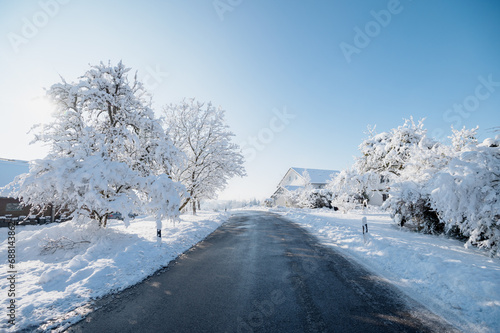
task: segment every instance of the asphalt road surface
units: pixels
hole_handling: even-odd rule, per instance
[[[68,332],[309,332],[444,332],[455,331],[451,326],[428,311],[421,305],[403,295],[385,282],[337,252],[320,245],[317,240],[303,229],[283,218],[267,212],[241,212],[231,217],[229,221],[203,241],[161,271],[139,284],[113,296],[109,296],[99,301],[99,308],[83,320],[69,328]]]

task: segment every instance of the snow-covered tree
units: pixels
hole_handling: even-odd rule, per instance
[[[406,161],[404,167],[396,181],[391,184],[390,195],[384,206],[391,214],[395,220],[400,225],[414,226],[420,231],[435,233],[443,232],[445,226],[439,219],[436,212],[432,208],[428,184],[435,176],[439,172],[446,166],[451,158],[451,148],[440,143],[424,135],[418,144],[409,148],[409,156]]]
[[[476,136],[477,128],[469,130],[464,127],[462,130],[455,130],[452,126],[451,146],[444,145],[424,135],[418,144],[411,147],[405,165],[396,181],[391,186],[390,199],[385,203],[384,207],[389,210],[397,223],[402,226],[406,224],[415,227],[422,232],[441,233],[445,231],[445,223],[439,219],[438,214],[434,209],[431,194],[434,188],[431,183],[442,170],[447,167],[451,159],[456,156],[462,151],[474,148],[477,143]],[[453,233],[456,229],[448,229],[448,233]]]
[[[404,124],[388,132],[384,132],[377,135],[373,134],[367,139],[363,141],[359,147],[362,156],[356,160],[355,167],[359,174],[364,174],[368,172],[374,172],[383,175],[399,176],[404,167],[410,155],[411,148],[419,143],[426,131],[423,127],[423,119],[416,124],[411,117],[410,119],[405,119]]]
[[[143,86],[136,76],[129,82],[128,69],[120,62],[115,66],[101,63],[90,68],[77,82],[69,83],[62,79],[61,83],[55,84],[46,92],[56,108],[53,122],[43,127],[43,132],[35,136],[35,141],[42,141],[50,146],[50,152],[45,158],[31,163],[29,173],[21,177],[12,185],[13,195],[21,198],[23,203],[32,205],[35,210],[42,210],[49,204],[71,211],[73,215],[97,220],[101,226],[106,226],[108,213],[120,212],[127,223],[128,213],[143,207],[156,214],[159,221],[164,218],[175,218],[178,214],[180,185],[172,181],[168,175],[180,161],[180,154],[166,135],[151,109],[149,100]]]
[[[493,254],[498,250],[500,243],[500,158],[499,138],[487,139],[481,144],[477,144],[476,133],[478,128],[457,130],[452,128],[451,146],[444,145],[424,136],[417,146],[412,147],[405,165],[396,182],[391,185],[391,196],[385,205],[398,224],[415,226],[420,231],[435,233],[445,233],[467,239],[468,244],[491,249]]]
[[[375,192],[386,191],[393,183],[397,182],[399,177],[404,169],[413,147],[417,145],[425,135],[426,131],[423,127],[423,119],[416,124],[412,118],[405,120],[403,125],[389,131],[378,134],[375,133],[375,127],[368,127],[368,138],[363,141],[358,147],[361,153],[351,170],[346,170],[333,179],[329,186],[333,193],[334,201],[337,206],[342,207],[345,212],[354,207],[356,202],[362,202],[370,197]]]
[[[446,225],[447,230],[457,228],[463,236],[467,237],[467,243],[492,250],[493,254],[497,252],[500,246],[500,135],[495,139],[487,139],[481,144],[461,152],[449,162],[447,167],[437,174],[430,182],[432,207],[438,213],[440,218]]]
[[[188,203],[192,204],[193,213],[196,213],[196,205],[200,200],[213,198],[219,190],[224,189],[229,179],[235,176],[245,176],[245,171],[243,165],[244,160],[239,146],[231,141],[234,135],[225,121],[225,112],[220,108],[216,108],[210,103],[202,103],[192,99],[187,99],[178,104],[171,104],[165,107],[164,129],[175,145],[188,157],[183,165],[175,166],[172,170],[172,176],[174,180],[182,183],[186,188],[188,195],[183,197],[180,209],[184,208]]]
[[[355,202],[364,199],[368,192],[377,188],[377,176],[389,177],[390,197],[382,207],[389,211],[398,224],[408,226],[424,232],[449,234],[467,240],[467,244],[490,249],[494,255],[500,247],[500,137],[486,139],[482,144],[478,144],[477,135],[478,128],[455,130],[452,126],[451,145],[445,145],[427,136],[421,120],[417,125],[411,119],[405,121],[404,125],[390,131],[379,134],[370,131],[370,137],[359,146],[363,156],[358,158],[353,169],[345,170],[332,179],[328,186],[333,191],[333,204],[345,210],[351,209]]]

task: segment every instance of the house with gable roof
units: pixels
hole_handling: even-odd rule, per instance
[[[287,194],[300,188],[304,188],[309,183],[313,189],[323,189],[331,179],[333,174],[334,175],[340,172],[335,170],[315,169],[311,169],[292,167],[287,171],[285,175],[279,183],[277,189],[271,197],[274,201],[274,205],[281,206],[290,206],[290,204],[287,200]]]

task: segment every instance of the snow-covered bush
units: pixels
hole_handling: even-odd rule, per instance
[[[500,217],[500,151],[498,139],[486,139],[483,144],[478,145],[476,137],[477,128],[457,130],[452,128],[451,146],[446,146],[424,136],[418,144],[410,149],[408,158],[397,182],[392,184],[389,199],[384,206],[389,211],[398,224],[414,227],[425,232],[444,233],[466,239],[467,243],[497,251],[500,241],[500,227],[498,221]]]
[[[332,208],[332,193],[330,190],[326,189],[313,189],[308,193],[308,197],[309,205],[313,208]]]
[[[434,140],[429,138],[424,135],[417,144],[409,148],[409,154],[404,166],[402,169],[397,182],[392,183],[390,190],[390,198],[384,203],[384,208],[388,210],[399,225],[415,228],[419,231],[434,233],[442,233],[444,230],[444,223],[440,221],[436,213],[432,208],[430,194],[429,181],[433,179],[437,173],[445,167],[451,158],[450,154],[452,153],[449,147],[442,145]]]
[[[332,205],[337,207],[346,212],[355,208],[357,204],[362,204],[368,197],[367,193],[368,185],[372,183],[373,173],[368,173],[364,175],[360,175],[355,169],[345,169],[333,177],[327,186],[328,190],[331,192],[332,198]]]
[[[307,170],[303,170],[302,176],[305,181],[305,185],[304,186],[292,191],[288,191],[286,194],[286,200],[289,205],[293,207],[306,208],[332,208],[332,203],[333,193],[330,189],[316,188],[311,184],[311,179],[309,174]]]
[[[46,92],[56,107],[55,119],[49,124],[43,126],[43,130],[35,137],[35,141],[42,141],[50,146],[50,152],[45,158],[31,163],[29,173],[21,176],[11,186],[12,196],[21,198],[23,203],[32,205],[34,210],[43,210],[50,204],[73,212],[73,216],[85,217],[99,221],[100,226],[105,226],[108,214],[114,212],[121,213],[127,223],[129,213],[144,208],[162,218],[176,218],[178,214],[180,185],[176,184],[167,176],[181,160],[181,155],[166,135],[151,109],[149,97],[136,77],[130,82],[128,76],[129,69],[120,62],[117,66],[100,64],[92,67],[75,83],[62,82],[54,85]]]
[[[390,210],[391,216],[397,224],[401,226],[414,227],[419,231],[431,233],[442,233],[444,230],[444,223],[441,222],[436,212],[432,209],[429,195],[417,184],[413,182],[403,182],[395,185],[396,188],[391,191],[391,196],[385,205]]]
[[[300,207],[300,203],[301,199],[302,191],[301,189],[291,190],[286,190],[283,195],[284,195],[285,199],[285,205],[288,207]]]
[[[333,204],[346,211],[365,199],[370,192],[381,188],[381,183],[377,183],[377,179],[390,179],[385,186],[390,188],[390,196],[383,206],[389,211],[397,223],[420,231],[432,233],[444,233],[468,240],[466,244],[491,249],[494,254],[500,246],[500,136],[484,140],[482,144],[477,143],[477,128],[456,130],[452,126],[451,145],[444,145],[427,136],[421,120],[417,125],[411,119],[405,121],[404,125],[390,131],[375,135],[372,130],[369,138],[359,146],[362,156],[357,159],[353,169],[344,170],[331,181],[328,186],[333,192]]]
[[[263,202],[263,206],[266,207],[272,207],[274,204],[274,200],[271,198],[266,198]]]
[[[290,192],[290,202],[293,202],[295,206],[302,208],[309,208],[313,209],[318,208],[332,208],[332,192],[327,189],[315,189],[306,187]]]
[[[451,129],[453,134],[449,137],[451,140],[452,146],[455,151],[459,151],[466,150],[477,145],[478,142],[477,137],[477,131],[479,128],[478,126],[472,129],[468,129],[464,126],[461,130],[456,130],[452,125]]]
[[[431,197],[432,207],[438,213],[441,220],[445,223],[447,229],[457,227],[461,234],[468,238],[467,244],[491,249],[494,254],[500,246],[500,157],[499,136],[496,140],[488,139],[473,149],[462,151],[449,162],[448,166],[438,173],[430,183],[432,187]]]

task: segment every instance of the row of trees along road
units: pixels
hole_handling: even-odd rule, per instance
[[[383,206],[399,225],[423,232],[435,234],[445,234],[465,240],[466,244],[488,249],[493,257],[500,253],[500,135],[479,142],[477,138],[478,127],[470,129],[451,129],[450,142],[441,142],[428,135],[422,120],[416,123],[410,118],[402,126],[377,134],[372,129],[368,137],[359,146],[361,155],[350,169],[343,170],[327,185],[334,205],[341,207],[354,207],[352,203],[360,199],[368,199],[370,194],[381,191],[390,194]]]
[[[48,208],[49,204],[71,212],[73,217],[83,221],[96,220],[101,227],[105,227],[109,213],[121,213],[127,225],[130,212],[144,212],[155,216],[160,230],[162,219],[176,220],[180,211],[191,201],[195,213],[197,201],[215,196],[217,191],[223,189],[231,176],[245,176],[240,148],[231,141],[232,134],[225,123],[223,110],[208,104],[199,103],[193,99],[165,107],[164,118],[156,118],[151,106],[151,99],[136,74],[129,80],[130,68],[125,67],[121,61],[116,66],[101,63],[92,67],[75,82],[69,83],[63,80],[47,89],[47,94],[55,106],[54,118],[51,123],[36,126],[34,142],[43,142],[51,148],[45,158],[31,162],[29,173],[20,176],[7,187],[11,196],[20,198],[23,204],[32,205],[32,214],[36,214]]]

